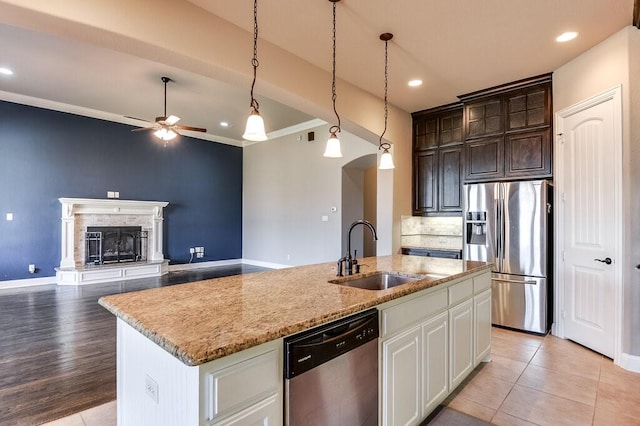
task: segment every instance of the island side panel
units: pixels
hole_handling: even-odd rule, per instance
[[[117,320],[117,413],[119,426],[170,426],[174,425],[191,426],[199,425],[199,368],[187,366],[154,343],[120,319]]]

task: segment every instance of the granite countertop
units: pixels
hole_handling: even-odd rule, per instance
[[[187,365],[192,366],[199,365],[266,342],[286,336],[366,309],[396,298],[490,268],[490,263],[402,255],[358,259],[364,275],[377,271],[387,271],[411,275],[432,274],[445,275],[444,278],[427,278],[408,284],[380,291],[358,289],[329,283],[336,278],[336,262],[288,268],[221,278],[102,297],[98,302],[105,308]]]

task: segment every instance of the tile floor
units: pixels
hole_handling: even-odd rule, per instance
[[[501,329],[494,327],[492,337],[492,362],[481,364],[472,374],[445,402],[448,407],[497,425],[640,425],[640,374],[626,371],[614,365],[611,360],[571,342],[550,335],[543,337]],[[114,401],[47,424],[45,426],[116,426],[116,406]]]
[[[449,407],[497,425],[640,425],[640,374],[629,372],[614,365],[611,360],[572,342],[549,335],[542,337],[493,327],[492,332],[492,362],[481,364],[474,372],[444,403]]]

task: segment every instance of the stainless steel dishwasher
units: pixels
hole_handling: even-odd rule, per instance
[[[378,422],[378,313],[375,309],[354,315],[285,339],[285,424],[291,426],[311,425],[326,426],[341,425],[350,426],[369,425],[376,426]]]

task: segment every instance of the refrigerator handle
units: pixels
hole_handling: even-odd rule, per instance
[[[500,196],[495,201],[495,212],[494,219],[495,223],[494,227],[495,233],[495,243],[494,245],[495,249],[494,258],[497,260],[498,264],[494,266],[500,270],[500,266],[499,262],[501,251],[500,245],[501,241],[501,236],[500,238],[501,231],[500,227],[501,219],[501,211]]]

